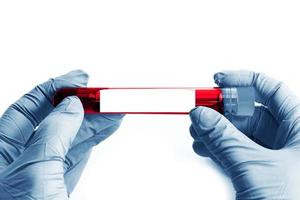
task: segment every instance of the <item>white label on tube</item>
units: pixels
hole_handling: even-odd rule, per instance
[[[195,89],[105,89],[100,91],[100,112],[115,112],[119,113],[134,112],[188,112],[195,106]]]

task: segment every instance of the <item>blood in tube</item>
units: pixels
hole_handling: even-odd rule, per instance
[[[81,101],[86,114],[188,114],[192,108],[199,106],[204,106],[209,107],[221,113],[227,112],[244,115],[251,115],[253,111],[252,106],[254,107],[254,99],[250,89],[243,90],[239,93],[237,89],[235,88],[227,88],[225,89],[216,87],[210,88],[103,88],[95,88],[84,87],[80,88],[64,88],[59,90],[53,98],[53,102],[54,106],[58,105],[66,96],[77,96]],[[238,104],[239,99],[243,99],[243,101],[240,107]],[[247,97],[240,98],[241,94]]]

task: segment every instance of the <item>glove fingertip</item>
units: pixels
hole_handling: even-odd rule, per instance
[[[226,72],[224,71],[220,72],[218,72],[214,74],[214,77],[213,77],[216,84],[219,85],[222,83],[222,79],[226,76]]]
[[[89,78],[89,74],[82,70],[73,70],[68,73],[55,78],[55,80],[54,78],[55,84],[57,89],[65,87],[83,86],[86,86],[88,82]]]
[[[82,115],[83,115],[83,111],[84,112],[82,104],[80,100],[77,96],[67,96],[55,109],[55,111],[66,111],[74,113],[78,113]]]
[[[205,127],[211,127],[215,125],[220,119],[222,116],[221,114],[216,111],[212,109],[207,107],[200,106],[195,109],[193,109],[190,113],[190,117],[193,124],[198,126]]]

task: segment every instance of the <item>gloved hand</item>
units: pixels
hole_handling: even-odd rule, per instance
[[[9,107],[0,119],[0,199],[68,199],[68,195],[72,192],[87,162],[91,152],[92,147],[99,143],[113,133],[119,126],[123,115],[84,115],[82,106],[80,100],[76,97],[66,97],[55,109],[52,105],[51,101],[53,96],[58,89],[66,87],[75,87],[86,86],[88,80],[88,76],[84,71],[77,70],[56,78],[37,86],[31,91]]]
[[[230,87],[253,86],[256,91],[256,101],[264,105],[256,108],[253,117],[224,116],[209,108],[201,107],[192,110],[190,114],[192,125],[190,129],[191,134],[194,139],[193,147],[196,153],[202,156],[208,156],[221,166],[231,179],[236,191],[236,199],[245,200],[263,199],[272,200],[300,199],[300,191],[299,187],[300,181],[300,100],[282,83],[266,76],[264,74],[246,71],[225,71],[214,75],[215,81],[220,87]]]

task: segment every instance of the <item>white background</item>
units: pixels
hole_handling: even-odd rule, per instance
[[[79,68],[86,70],[90,75],[90,86],[214,86],[212,77],[214,72],[226,69],[245,69],[261,71],[285,82],[299,95],[299,77],[297,71],[300,65],[300,6],[299,1],[256,0],[248,1],[234,0],[220,1],[180,0],[146,0],[72,1],[29,1],[0,1],[0,64],[1,112],[15,100],[35,85],[57,75]],[[116,199],[146,200],[159,199],[213,199],[224,200],[231,199],[234,194],[229,181],[208,159],[202,158],[193,153],[188,128],[190,122],[188,116],[131,115],[125,118],[121,127],[113,136],[95,148],[91,158],[76,189],[72,195],[70,200],[95,199],[111,200]]]

